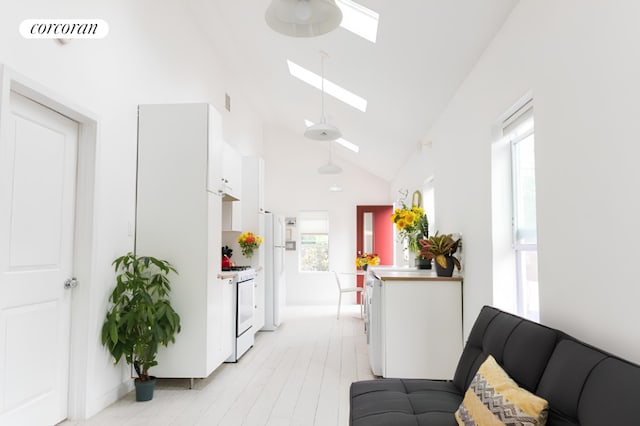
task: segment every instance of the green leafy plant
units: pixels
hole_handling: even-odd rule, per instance
[[[169,297],[171,289],[168,277],[171,272],[178,274],[176,269],[167,261],[146,256],[138,257],[132,253],[116,258],[113,263],[116,273],[116,285],[109,298],[110,304],[102,330],[102,344],[106,346],[116,363],[124,356],[128,364],[132,365],[141,381],[150,380],[149,369],[157,364],[156,359],[159,345],[167,346],[171,342],[175,342],[175,334],[180,332],[181,327],[180,318],[171,305]]]
[[[448,268],[448,258],[452,261],[459,271],[461,267],[459,260],[453,255],[457,250],[460,243],[460,239],[454,240],[451,234],[446,234],[438,235],[437,231],[434,235],[426,239],[418,240],[421,246],[420,255],[426,259],[435,259],[440,266],[444,268]]]

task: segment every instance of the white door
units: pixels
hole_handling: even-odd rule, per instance
[[[66,418],[68,393],[70,308],[71,291],[64,288],[64,281],[71,277],[74,228],[76,168],[78,129],[77,123],[12,91],[10,101],[10,117],[0,143],[0,425],[52,425]]]

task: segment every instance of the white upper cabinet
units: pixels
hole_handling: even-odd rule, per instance
[[[242,175],[244,210],[244,214],[243,221],[248,224],[258,221],[255,217],[255,213],[264,213],[264,160],[260,157],[248,156],[242,158]]]
[[[222,201],[232,201],[241,199],[242,185],[242,158],[238,152],[227,142],[223,142],[222,165],[221,188],[225,195]]]
[[[207,191],[218,194],[221,190],[223,155],[223,149],[222,116],[215,108],[211,107],[208,110],[208,138],[207,155],[208,159],[207,178]]]

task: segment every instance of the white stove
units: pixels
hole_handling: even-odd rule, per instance
[[[232,353],[226,362],[237,362],[240,357],[253,346],[254,342],[253,322],[254,304],[254,290],[256,271],[249,267],[235,267],[237,272],[234,278],[234,284],[235,288],[234,295],[234,311],[236,312],[235,331],[235,338],[232,347]]]

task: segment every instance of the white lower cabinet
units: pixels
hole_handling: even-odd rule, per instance
[[[380,311],[381,341],[382,377],[408,378],[452,379],[463,348],[462,300],[462,279],[440,279],[425,272],[425,280],[415,276],[404,279],[400,276],[386,276],[381,273],[375,285],[380,285]]]

